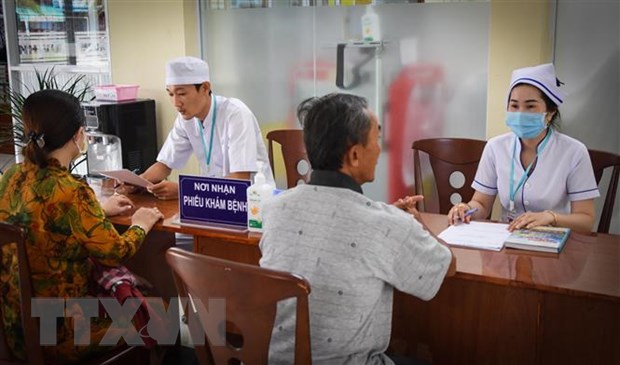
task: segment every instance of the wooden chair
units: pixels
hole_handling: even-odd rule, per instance
[[[33,365],[41,365],[45,364],[42,348],[39,342],[39,326],[37,318],[31,315],[31,299],[33,295],[33,289],[25,240],[25,235],[22,229],[14,225],[0,221],[0,249],[8,244],[15,243],[17,255],[20,297],[21,320],[27,357],[26,362],[15,358],[6,341],[6,335],[4,325],[0,315],[0,365],[26,364]],[[103,365],[122,364],[138,365],[150,357],[145,347],[136,347],[120,346],[89,361],[84,362],[80,364],[99,364]]]
[[[273,149],[273,141],[277,142],[281,147],[287,178],[287,188],[291,188],[296,186],[300,183],[305,183],[309,182],[311,169],[307,155],[303,138],[303,131],[299,129],[282,129],[269,132],[266,136],[268,140],[268,154],[271,167],[275,176]]]
[[[605,169],[609,167],[613,167],[601,214],[598,227],[597,232],[602,233],[608,233],[612,216],[620,173],[620,155],[612,153],[590,149],[588,150],[592,164],[596,181],[599,186]]]
[[[33,341],[39,338],[39,330],[38,325],[35,319],[31,314],[31,300],[33,291],[30,276],[30,270],[25,245],[25,235],[22,229],[8,223],[0,222],[0,249],[9,244],[14,243],[17,247],[17,251],[18,273],[20,285],[21,319],[25,340],[26,351],[28,358],[27,363],[34,364],[43,364],[43,355],[41,347]],[[0,344],[0,364],[17,364],[26,362],[19,362],[13,355],[6,341],[6,335],[3,322],[0,328],[0,336],[2,340]]]
[[[292,274],[211,257],[189,252],[171,247],[166,253],[166,259],[172,269],[181,298],[191,298],[194,303],[198,300],[206,307],[213,308],[208,299],[221,298],[225,300],[225,317],[220,319],[213,315],[201,316],[195,312],[196,305],[187,304],[185,310],[186,318],[193,316],[200,321],[188,319],[190,332],[200,364],[238,364],[242,362],[249,365],[268,364],[269,347],[278,301],[293,297],[297,299],[295,341],[295,364],[311,364],[308,301],[310,286],[306,280]],[[226,329],[223,332],[215,335],[208,333],[207,328]],[[199,336],[204,336],[207,346],[199,344],[202,340]],[[196,328],[202,324],[202,329]]]
[[[422,170],[419,151],[427,153],[433,174],[438,197],[439,211],[433,213],[447,214],[454,204],[459,202],[457,197],[456,201],[451,200],[454,194],[458,194],[463,202],[469,201],[475,192],[471,185],[478,167],[486,141],[481,140],[454,138],[438,138],[434,139],[424,139],[413,142],[415,185],[416,194],[425,196],[425,201],[432,201],[431,197],[425,195],[422,176]],[[451,184],[450,177],[457,172],[461,172],[465,180],[455,186]],[[426,203],[420,211],[426,211]]]

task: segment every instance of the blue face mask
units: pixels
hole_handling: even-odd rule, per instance
[[[539,135],[547,126],[545,122],[545,117],[546,113],[511,112],[507,112],[505,123],[519,138],[530,139]]]

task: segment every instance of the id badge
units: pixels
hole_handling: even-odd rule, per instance
[[[211,172],[211,168],[210,165],[207,165],[205,163],[201,169],[201,176],[209,177],[213,177]]]
[[[516,219],[517,215],[515,208],[514,201],[511,200],[509,204],[509,209],[507,215],[507,219],[509,223]]]
[[[507,218],[508,224],[517,218],[517,214],[516,211],[512,210],[507,212]]]
[[[224,176],[220,174],[221,175],[218,175],[213,167],[212,169],[210,165],[208,165],[206,170],[204,176],[214,178],[223,178]]]

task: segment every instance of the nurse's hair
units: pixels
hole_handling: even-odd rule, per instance
[[[297,107],[297,114],[304,131],[304,141],[309,161],[314,170],[339,170],[343,165],[343,160],[346,153],[353,145],[360,144],[365,146],[368,142],[368,134],[372,124],[366,99],[356,95],[337,93],[333,93],[320,97],[308,98]]]
[[[199,91],[202,86],[205,83],[201,83],[199,84],[193,84],[197,92],[198,91]],[[209,96],[213,95],[212,94],[212,90],[213,89],[209,88]]]
[[[22,151],[26,161],[36,164],[42,169],[48,166],[49,153],[65,145],[75,134],[84,123],[85,117],[79,101],[76,97],[64,91],[48,89],[36,92],[27,97],[23,105],[22,118],[24,125],[25,146]]]
[[[553,116],[550,121],[550,126],[555,129],[559,129],[560,127],[561,118],[559,108],[557,104],[551,100],[552,99],[548,96],[541,90],[535,86],[534,87],[538,90],[542,99],[545,101],[546,107],[547,112],[555,112]],[[510,94],[512,94],[512,90],[516,87],[520,85],[525,85],[534,86],[528,83],[519,83],[514,85],[512,89]]]

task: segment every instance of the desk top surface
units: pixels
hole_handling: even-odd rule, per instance
[[[605,297],[620,301],[620,236],[607,234],[594,234],[586,235],[573,232],[560,254],[552,254],[510,249],[503,249],[499,252],[455,247],[451,248],[457,260],[457,277],[488,282],[500,285],[513,285],[533,288],[540,290],[580,295]],[[161,201],[144,194],[129,196],[137,207],[157,207],[164,214],[165,220],[157,224],[154,229],[215,238],[242,244],[257,245],[261,237],[259,233],[229,231],[217,229],[190,227],[176,223],[178,212],[178,200]],[[437,234],[448,226],[447,218],[443,215],[427,213],[422,213],[422,218],[432,232]],[[113,223],[123,225],[130,225],[132,213],[110,218]]]

